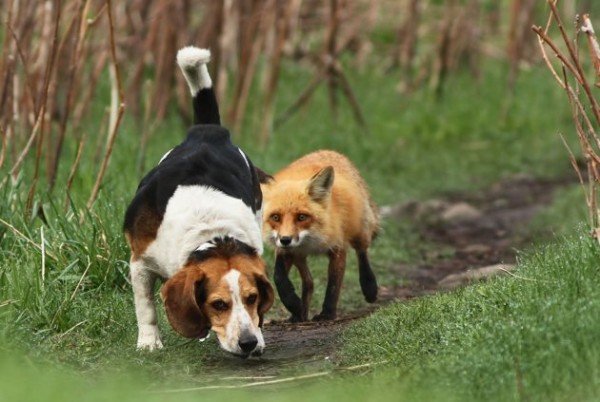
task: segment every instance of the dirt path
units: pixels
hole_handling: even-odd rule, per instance
[[[460,193],[448,194],[443,198],[416,203],[409,203],[381,208],[385,220],[408,219],[414,222],[423,240],[435,245],[434,251],[424,257],[424,262],[418,265],[400,264],[391,268],[401,277],[409,279],[405,285],[396,287],[381,287],[379,302],[366,308],[348,313],[333,322],[311,322],[299,324],[281,323],[270,323],[265,325],[265,336],[269,351],[259,360],[250,359],[240,367],[239,360],[231,363],[242,376],[244,366],[254,376],[279,376],[288,373],[314,372],[332,366],[338,335],[350,323],[369,314],[381,306],[396,300],[404,300],[443,290],[448,288],[447,278],[459,278],[451,283],[450,287],[460,284],[463,272],[500,263],[514,263],[516,249],[525,247],[530,241],[527,228],[533,217],[552,201],[555,190],[575,182],[573,178],[541,180],[520,176],[499,183],[480,193]]]

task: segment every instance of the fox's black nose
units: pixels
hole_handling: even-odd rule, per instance
[[[280,242],[283,246],[287,246],[291,244],[292,238],[293,237],[288,236],[284,236],[279,238]]]
[[[240,348],[244,353],[248,353],[252,352],[255,348],[258,342],[257,338],[253,335],[249,334],[247,335],[242,335],[242,336],[239,341],[238,344]]]

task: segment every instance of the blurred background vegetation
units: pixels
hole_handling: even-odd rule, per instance
[[[527,0],[347,1],[288,0],[208,1],[204,2],[155,0],[112,2],[102,0],[40,1],[5,0],[0,6],[3,24],[0,64],[0,130],[3,142],[0,167],[9,171],[13,182],[24,169],[30,184],[28,206],[32,209],[35,193],[53,192],[57,184],[69,194],[73,181],[80,181],[79,166],[93,160],[95,181],[84,180],[90,206],[94,202],[120,135],[134,137],[126,152],[136,159],[136,171],[145,171],[148,144],[166,119],[177,114],[190,123],[190,109],[186,86],[176,70],[175,53],[180,47],[191,44],[212,49],[211,67],[225,123],[240,140],[264,151],[273,138],[286,136],[288,120],[308,109],[316,96],[326,96],[327,101],[317,117],[339,122],[354,121],[363,134],[383,132],[378,120],[404,114],[410,103],[426,98],[428,113],[443,114],[448,93],[470,86],[482,97],[500,97],[493,110],[480,112],[498,113],[494,123],[499,126],[514,117],[512,109],[525,90],[519,91],[519,76],[541,63],[531,24],[544,22],[548,7],[544,1]],[[567,17],[581,10],[594,11],[593,1],[562,0],[558,5]],[[379,116],[371,102],[384,90],[392,116]],[[437,136],[433,127],[409,127],[411,136]],[[462,118],[477,119],[479,113],[470,113]],[[487,90],[491,74],[496,88]],[[472,105],[464,103],[465,112],[474,112]],[[473,135],[457,127],[460,136]],[[394,133],[400,142],[407,133]],[[460,89],[452,84],[463,79]],[[317,131],[314,135],[334,135]],[[478,130],[492,130],[480,125]]]

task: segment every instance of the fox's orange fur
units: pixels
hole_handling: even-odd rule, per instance
[[[365,275],[375,281],[369,265],[366,252],[379,226],[379,221],[376,207],[370,197],[367,186],[355,167],[345,156],[333,151],[322,150],[307,155],[294,162],[276,174],[273,180],[263,185],[264,203],[264,238],[277,247],[280,283],[282,263],[287,272],[292,262],[300,269],[303,283],[310,288],[308,293],[312,293],[312,283],[306,262],[306,255],[328,253],[330,257],[330,280],[332,275],[332,270],[338,271],[329,286],[335,287],[338,294],[345,263],[345,256],[348,245],[356,249],[361,267],[361,286]],[[302,303],[302,312],[292,311],[293,318],[305,320],[308,308],[305,304],[311,300],[309,295]],[[327,305],[327,295],[322,318],[335,318],[335,306]],[[376,282],[375,289],[363,290],[368,301],[373,301],[376,296]],[[332,301],[337,306],[337,295],[331,295]],[[298,305],[298,301],[291,297],[290,303]],[[305,284],[305,276],[310,283]],[[290,309],[297,310],[297,306]]]

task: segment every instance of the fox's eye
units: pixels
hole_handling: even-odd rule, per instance
[[[247,297],[246,302],[248,305],[252,305],[256,302],[257,298],[257,295],[255,294],[251,294],[251,295]]]
[[[282,217],[278,214],[273,214],[270,216],[270,220],[274,221],[275,222],[279,222],[281,218]]]
[[[221,300],[217,300],[213,302],[212,301],[211,305],[215,310],[220,311],[224,311],[228,310],[229,306],[225,301]]]
[[[297,221],[304,221],[308,219],[308,215],[304,214],[298,214],[297,217]]]

